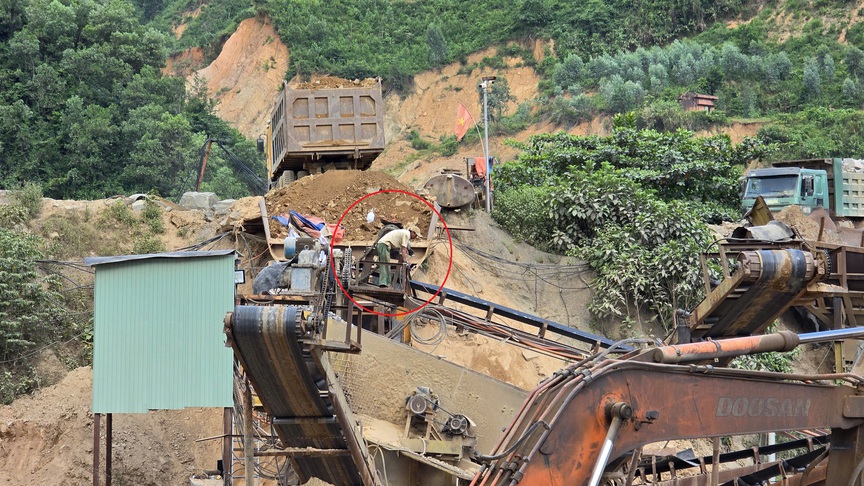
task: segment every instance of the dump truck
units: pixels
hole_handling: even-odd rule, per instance
[[[814,209],[823,208],[828,211],[832,217],[860,218],[864,217],[864,161],[847,158],[821,158],[772,162],[772,167],[752,170],[747,173],[742,202],[742,209],[745,213],[751,209],[760,195],[773,213],[787,206],[799,205],[805,214],[810,214]]]
[[[316,85],[307,83],[292,88],[286,81],[274,105],[267,131],[267,140],[259,139],[259,149],[264,150],[266,144],[266,158],[270,188],[282,187],[306,175],[337,169],[368,169],[385,147],[383,120],[385,111],[380,79],[349,81],[324,78],[324,82]]]

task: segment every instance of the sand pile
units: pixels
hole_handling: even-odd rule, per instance
[[[309,82],[300,82],[289,84],[294,89],[323,89],[346,88],[355,88],[359,87],[366,88],[374,87],[378,82],[376,78],[371,78],[348,80],[342,78],[330,76],[316,76]]]
[[[800,206],[789,206],[782,209],[779,213],[775,214],[775,219],[779,220],[796,229],[804,239],[811,241],[820,241],[837,244],[844,244],[840,232],[826,211],[816,212],[809,216],[804,214]],[[824,216],[824,220],[821,237],[819,233],[820,224],[818,220],[820,216]]]
[[[270,192],[265,197],[268,215],[287,215],[290,209],[304,215],[320,218],[329,223],[336,223],[345,214],[342,223],[346,230],[345,241],[362,241],[374,239],[383,224],[382,220],[399,222],[404,226],[415,224],[425,233],[433,214],[430,208],[422,201],[407,194],[392,192],[376,194],[365,199],[348,211],[349,207],[363,197],[381,190],[398,190],[411,192],[410,188],[383,172],[350,170],[337,170],[302,178],[288,186]],[[271,237],[280,238],[287,235],[287,229],[271,217],[270,222]],[[367,215],[371,209],[375,215],[373,223],[367,223]]]

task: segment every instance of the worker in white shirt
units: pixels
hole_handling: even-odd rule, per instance
[[[392,250],[399,249],[400,253],[400,263],[407,262],[408,258],[409,245],[410,239],[418,237],[419,229],[412,224],[403,229],[398,229],[388,232],[379,239],[376,245],[376,249],[378,254],[379,270],[379,278],[378,283],[380,287],[389,287],[392,283],[392,276],[389,264],[391,260],[390,256]]]

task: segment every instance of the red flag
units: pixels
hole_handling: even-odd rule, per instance
[[[461,140],[467,132],[470,126],[470,122],[473,122],[473,118],[463,104],[459,103],[457,114],[457,121],[455,127],[455,133],[457,140]]]

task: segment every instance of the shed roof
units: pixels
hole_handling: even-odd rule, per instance
[[[139,260],[159,258],[194,258],[212,256],[221,256],[234,253],[234,250],[211,250],[209,251],[193,251],[183,252],[183,251],[148,254],[142,254],[124,255],[101,257],[89,257],[84,259],[84,263],[89,266],[94,266],[106,264],[125,262],[135,260]]]

